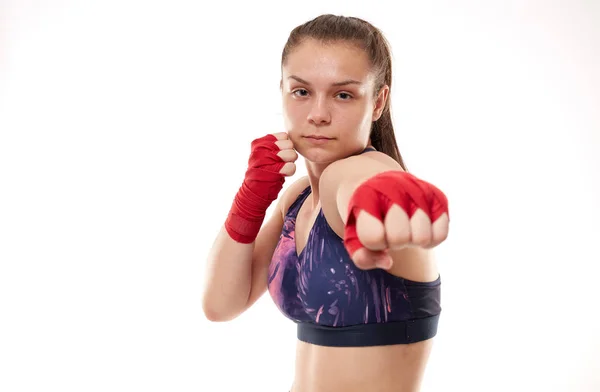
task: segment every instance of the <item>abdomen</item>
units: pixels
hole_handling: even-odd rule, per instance
[[[332,391],[361,392],[368,391],[395,392],[399,391],[408,392],[418,392],[434,339],[431,339],[411,344],[367,347],[345,347],[341,348],[312,345],[298,340],[297,347],[296,362],[293,392],[327,392]]]

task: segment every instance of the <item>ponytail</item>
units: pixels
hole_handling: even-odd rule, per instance
[[[373,123],[371,130],[371,143],[376,150],[382,152],[396,160],[405,171],[408,171],[404,163],[397,144],[393,127],[389,106],[388,104],[384,111],[378,120]]]

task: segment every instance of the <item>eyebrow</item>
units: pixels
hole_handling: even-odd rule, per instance
[[[357,81],[352,79],[350,79],[339,82],[332,83],[332,86],[342,86],[352,84],[362,85],[361,81]],[[304,80],[297,76],[293,75],[292,75],[287,78],[289,79],[293,79],[299,82],[310,86],[311,84],[307,81]]]

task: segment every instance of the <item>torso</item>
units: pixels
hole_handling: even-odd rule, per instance
[[[396,345],[365,347],[328,347],[309,344],[301,341],[297,341],[294,383],[290,391],[295,392],[358,392],[370,391],[387,392],[418,392],[433,342],[433,338],[424,341],[407,345]]]
[[[417,392],[431,348],[433,339],[417,342],[418,343],[364,347],[330,347],[311,344],[298,340],[297,345],[295,374],[292,392],[325,392],[335,391],[354,392],[375,391],[388,392],[397,391]],[[388,274],[420,282],[431,282],[439,276],[434,260],[427,251],[416,247],[393,252],[394,266]],[[310,234],[317,219],[325,218],[333,231],[343,238],[343,222],[326,208],[322,210],[320,202],[315,209],[311,209],[310,198],[306,198],[297,212],[295,224],[294,240],[296,256],[301,255],[307,246]],[[300,192],[289,193],[290,201],[295,200],[309,185],[308,178],[299,180],[298,188]],[[368,155],[382,155],[376,152]]]

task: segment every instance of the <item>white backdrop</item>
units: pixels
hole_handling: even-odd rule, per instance
[[[451,220],[450,238],[436,250],[443,279],[443,314],[422,391],[600,391],[600,321],[598,315],[600,202],[600,3],[591,1],[438,1],[424,2],[350,1],[254,2],[145,1],[3,0],[0,7],[0,391],[285,391],[292,383],[296,329],[265,295],[248,313],[229,323],[209,323],[201,312],[201,287],[207,253],[241,182],[252,138],[283,130],[279,89],[281,50],[292,28],[324,12],[362,17],[380,28],[393,46],[394,74],[391,101],[399,146],[411,172],[441,188],[449,197]],[[306,173],[301,159],[296,178]]]

